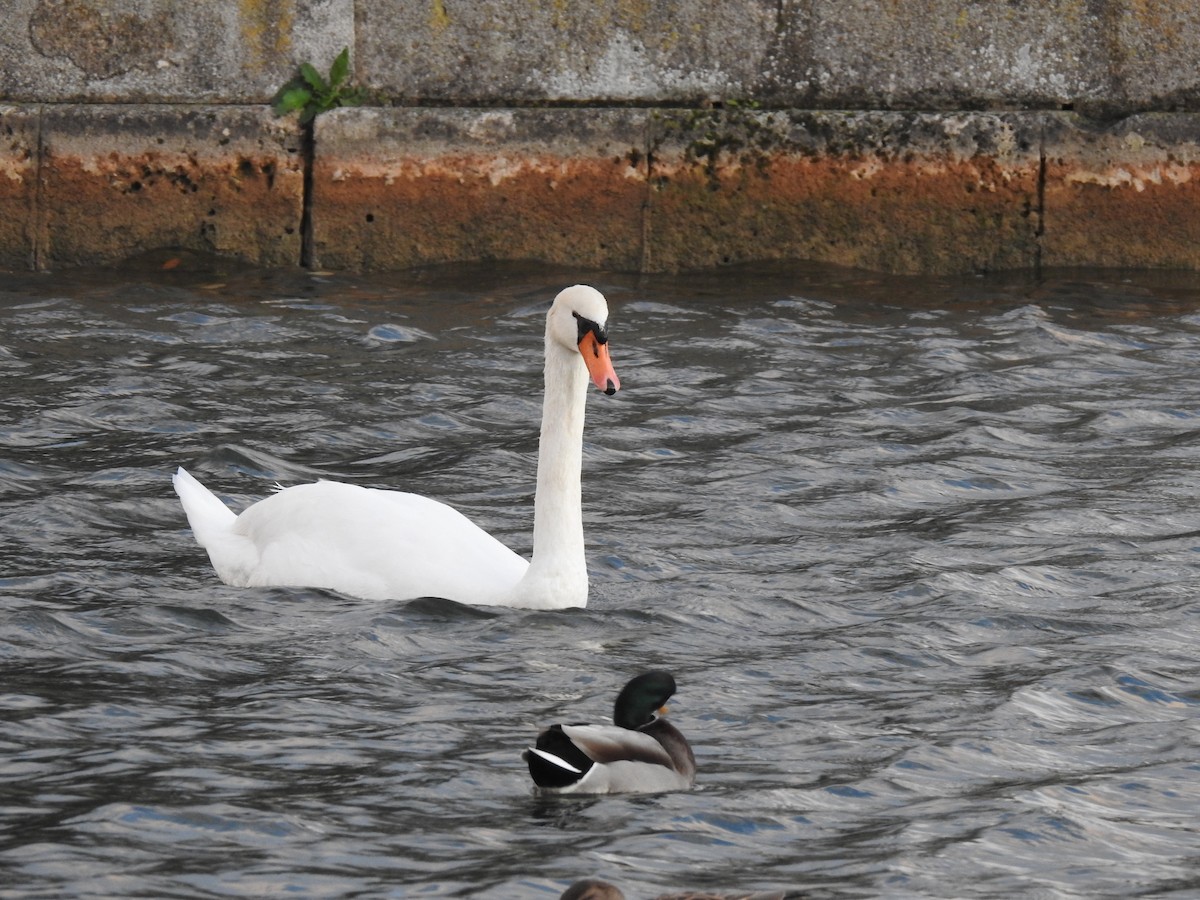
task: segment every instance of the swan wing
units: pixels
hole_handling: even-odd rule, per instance
[[[526,561],[450,506],[420,495],[367,488],[338,482],[325,481],[286,488],[255,503],[224,528],[210,527],[203,534],[192,526],[222,580],[238,586],[299,586],[329,589],[366,599],[401,600],[432,596],[481,605],[499,602],[510,593],[529,565]]]
[[[406,600],[430,595],[473,604],[493,604],[511,592],[529,564],[454,508],[422,495],[372,489],[336,482],[320,482],[288,488],[253,505],[239,517],[233,529],[258,547],[260,560],[249,584],[299,584],[332,589],[368,599]]]

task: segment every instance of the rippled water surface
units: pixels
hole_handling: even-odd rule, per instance
[[[633,898],[684,888],[731,892],[773,888],[816,897],[1194,896],[1200,884],[1200,278],[1085,272],[923,283],[803,267],[661,280],[532,269],[434,271],[378,279],[229,269],[192,260],[162,272],[157,261],[118,272],[0,276],[0,888],[5,897],[555,897],[577,877],[605,876]],[[624,390],[589,396],[583,495],[593,593],[587,609],[552,612],[470,608],[443,601],[373,604],[321,591],[229,588],[217,582],[172,493],[169,474],[182,463],[238,508],[281,484],[326,477],[424,492],[457,505],[520,552],[529,552],[544,309],[556,290],[582,276],[611,297],[611,350]],[[544,800],[533,796],[519,753],[545,722],[607,717],[616,691],[634,671],[668,667],[680,685],[670,716],[692,740],[700,769],[696,791],[655,796]]]

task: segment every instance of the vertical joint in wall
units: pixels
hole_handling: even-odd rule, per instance
[[[1035,214],[1034,247],[1034,263],[1035,276],[1040,277],[1042,270],[1043,246],[1043,237],[1045,233],[1046,214],[1045,209],[1045,194],[1047,173],[1046,126],[1044,120],[1039,130],[1039,148]]]
[[[651,133],[652,125],[647,125],[643,150],[643,157],[645,164],[645,188],[640,213],[640,228],[639,273],[646,273],[650,262],[649,258],[650,228],[649,222],[650,218],[652,186],[652,178],[654,163],[653,147],[654,143]]]
[[[48,240],[46,223],[45,158],[44,133],[45,125],[45,107],[40,104],[37,108],[36,125],[36,136],[34,166],[34,183],[33,210],[28,218],[29,264],[32,271],[41,271],[48,263]]]
[[[302,185],[302,194],[300,228],[300,258],[299,263],[302,268],[313,268],[316,264],[314,257],[313,210],[313,173],[315,158],[315,118],[302,125],[301,136]]]

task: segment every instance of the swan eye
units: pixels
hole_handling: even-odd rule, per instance
[[[589,333],[594,335],[597,343],[602,345],[607,343],[607,331],[605,327],[594,321],[586,318],[577,312],[572,312],[573,317],[576,319],[578,331],[577,338],[577,343],[582,342]]]

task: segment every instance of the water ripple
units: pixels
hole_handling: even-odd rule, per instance
[[[1198,757],[1200,521],[1197,286],[1183,274],[1009,276],[923,283],[809,266],[651,279],[595,275],[613,303],[612,350],[623,392],[589,397],[584,501],[593,589],[590,608],[551,613],[465,607],[437,600],[372,605],[320,591],[231,589],[217,582],[170,492],[170,472],[185,463],[238,507],[283,484],[325,476],[428,493],[456,504],[520,552],[529,552],[545,301],[579,274],[526,269],[433,271],[374,277],[176,269],[7,278],[0,305],[0,554],[0,790],[0,858],[7,896],[556,896],[570,880],[599,873],[638,897],[684,887],[733,892],[777,887],[812,896],[1107,896],[1194,891]],[[534,798],[518,755],[545,722],[607,716],[615,690],[634,669],[670,667],[681,686],[670,714],[692,739],[701,770],[697,791],[654,797]]]

